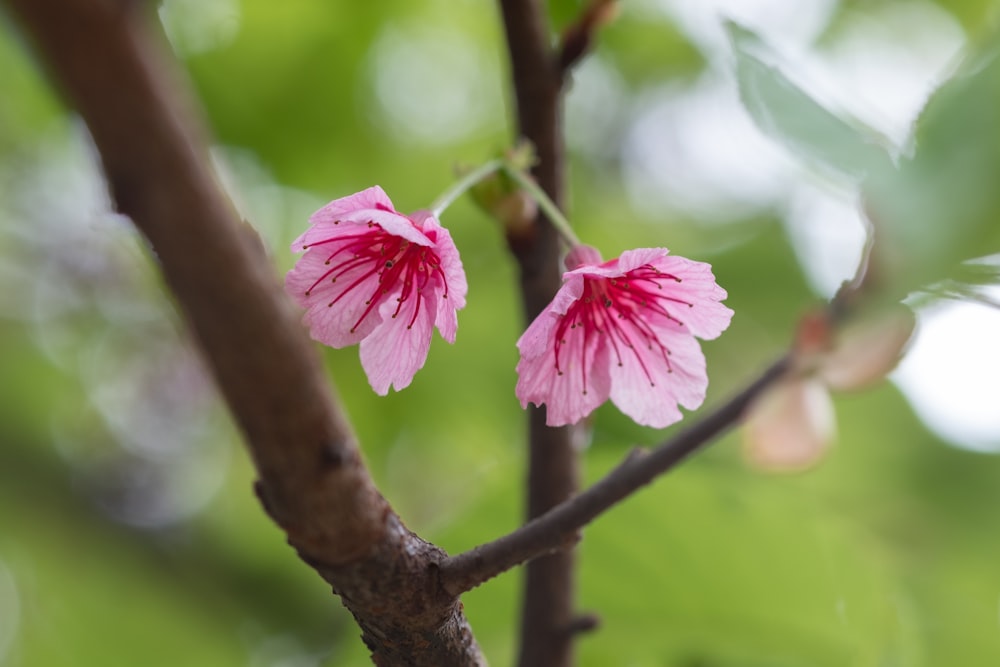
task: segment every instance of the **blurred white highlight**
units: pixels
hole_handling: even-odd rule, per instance
[[[422,26],[411,28],[390,24],[381,34],[372,48],[369,66],[373,88],[378,101],[375,108],[381,120],[399,141],[425,143],[429,145],[446,144],[493,125],[499,126],[503,121],[503,100],[495,84],[500,75],[498,62],[484,48],[462,33],[440,29],[430,30]]]
[[[656,90],[637,101],[631,130],[623,145],[624,170],[633,204],[649,213],[679,210],[708,221],[746,217],[769,207],[782,211],[792,245],[815,292],[828,297],[855,272],[866,235],[855,194],[812,181],[778,145],[764,138],[743,112],[732,82],[720,73],[731,54],[720,20],[729,18],[754,31],[787,58],[788,75],[822,103],[844,110],[883,134],[905,151],[914,122],[927,98],[952,69],[966,39],[958,23],[939,6],[923,0],[876,4],[847,14],[819,47],[813,43],[825,31],[836,2],[827,0],[788,3],[781,0],[636,0],[627,10],[671,20],[698,46],[711,65],[703,77],[687,87]],[[942,438],[963,448],[1000,452],[1000,312],[978,305],[948,303],[920,313],[917,337],[899,369],[891,376],[927,426]]]
[[[1000,354],[997,343],[1000,339],[1000,310],[977,304],[946,302],[918,313],[917,335],[909,352],[891,376],[928,427],[943,439],[977,451],[1000,453]],[[989,294],[994,298],[1000,298],[1000,288],[993,288]]]

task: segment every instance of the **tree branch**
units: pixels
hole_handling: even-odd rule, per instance
[[[588,5],[578,19],[564,30],[558,52],[558,65],[561,76],[565,77],[574,66],[589,52],[593,45],[595,34],[599,28],[613,19],[618,11],[618,0],[590,0]]]
[[[290,545],[330,583],[363,628],[363,637],[379,665],[475,665],[484,664],[456,597],[446,595],[437,584],[432,564],[445,558],[443,552],[408,531],[376,489],[364,465],[352,430],[336,402],[315,352],[288,303],[257,235],[240,221],[212,173],[189,96],[158,35],[150,28],[148,3],[105,0],[3,0],[31,38],[54,79],[85,120],[98,149],[115,203],[143,231],[246,439],[260,477],[257,490],[271,517],[286,531]]]
[[[736,424],[750,403],[765,390],[789,371],[791,363],[789,357],[783,357],[764,371],[758,379],[718,408],[673,438],[664,442],[651,451],[633,450],[621,464],[585,491],[503,537],[447,559],[439,564],[442,584],[449,593],[458,595],[529,559],[570,546],[576,542],[579,530],[622,500],[682,462],[687,456],[711,443],[718,436]]]
[[[518,133],[530,141],[535,148],[538,160],[532,174],[540,186],[558,206],[563,207],[565,152],[562,133],[562,77],[553,51],[544,3],[539,0],[500,0],[507,41],[517,116]],[[526,569],[522,595],[519,667],[570,667],[573,661],[573,633],[568,631],[575,618],[575,555],[570,549],[531,562]],[[575,428],[547,428],[544,408],[528,407],[529,460],[527,518],[531,520],[571,497],[579,489],[580,469],[578,453],[573,441]],[[519,265],[524,318],[528,324],[546,307],[560,287],[559,244],[556,232],[540,213],[534,226],[508,234],[508,243]]]

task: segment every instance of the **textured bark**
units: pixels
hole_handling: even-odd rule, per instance
[[[150,27],[147,3],[100,0],[4,0],[33,42],[52,77],[87,124],[100,155],[115,203],[146,236],[181,310],[196,337],[251,451],[260,479],[256,489],[269,514],[286,531],[290,545],[330,583],[357,620],[377,665],[475,665],[484,664],[456,597],[445,594],[437,583],[437,563],[445,554],[406,530],[372,483],[347,420],[339,408],[315,352],[285,296],[257,235],[240,221],[215,180],[190,97],[160,38]]]

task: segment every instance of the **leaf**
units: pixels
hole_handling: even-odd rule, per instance
[[[901,162],[898,172],[874,179],[866,188],[868,211],[881,236],[879,255],[903,291],[957,276],[963,261],[1000,252],[1000,189],[997,185],[1000,174],[1000,40],[1000,34],[993,32],[979,47],[970,52],[956,74],[933,94],[917,122],[915,154]]]
[[[795,84],[779,68],[767,63],[777,61],[778,57],[757,35],[733,22],[726,23],[736,58],[736,72],[742,101],[753,120],[764,133],[784,145],[795,154],[809,163],[857,182],[873,173],[891,170],[893,161],[885,147],[889,141],[877,132],[856,120],[843,117],[826,108]]]
[[[758,127],[806,161],[861,186],[867,214],[876,229],[872,263],[880,281],[879,288],[894,299],[944,280],[957,279],[962,262],[1000,252],[1000,188],[996,187],[1000,174],[1000,39],[995,31],[970,52],[956,74],[933,94],[917,122],[914,151],[894,165],[887,141],[871,128],[822,106],[778,69],[778,56],[754,33],[732,22],[726,24],[734,47],[741,98]]]

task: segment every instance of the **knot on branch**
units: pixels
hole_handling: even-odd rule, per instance
[[[592,632],[600,628],[602,622],[600,616],[592,612],[585,612],[574,617],[565,628],[565,632],[571,636],[575,636]]]

